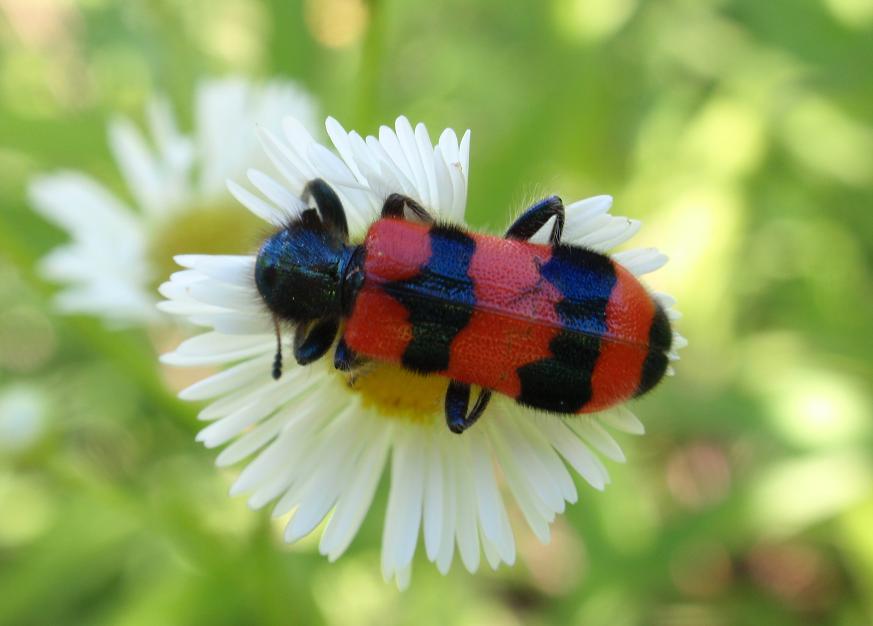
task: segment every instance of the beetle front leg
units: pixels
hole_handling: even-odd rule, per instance
[[[319,359],[329,350],[339,329],[339,320],[335,318],[326,318],[310,324],[302,323],[297,326],[294,339],[294,357],[300,365],[306,365]]]
[[[446,421],[449,428],[453,433],[460,434],[473,425],[479,418],[489,403],[492,391],[484,389],[481,390],[471,411],[467,413],[470,397],[470,386],[451,379],[445,398],[445,407]]]
[[[429,224],[434,222],[433,218],[426,209],[410,197],[397,193],[392,193],[385,201],[381,213],[381,218],[405,218],[405,209],[409,209],[413,215],[423,222]]]
[[[505,236],[512,239],[528,240],[554,216],[555,221],[548,241],[553,245],[557,245],[560,241],[565,221],[565,210],[561,199],[557,196],[550,196],[527,209],[508,229]]]

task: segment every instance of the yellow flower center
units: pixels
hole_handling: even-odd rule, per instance
[[[155,272],[156,285],[164,281],[172,273],[180,269],[173,260],[174,255],[185,254],[247,254],[256,250],[271,228],[267,224],[235,204],[221,204],[194,207],[180,212],[162,223],[151,243],[148,255]]]
[[[448,379],[438,376],[426,376],[418,375],[403,369],[398,365],[380,362],[364,366],[364,370],[348,381],[349,388],[361,394],[364,406],[375,410],[388,418],[408,420],[415,423],[428,424],[437,416],[443,413],[444,399],[448,384]]]

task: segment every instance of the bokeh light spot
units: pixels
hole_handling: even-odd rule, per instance
[[[322,45],[332,48],[341,48],[349,46],[357,42],[363,34],[368,24],[369,14],[367,6],[360,0],[307,0],[305,8],[306,22],[314,38]]]
[[[569,38],[588,43],[593,43],[607,39],[615,34],[633,15],[637,7],[637,0],[556,0],[553,11],[556,27],[560,32]]]

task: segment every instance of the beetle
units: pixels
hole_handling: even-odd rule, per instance
[[[565,210],[559,197],[553,195],[533,205],[515,220],[503,237],[469,232],[455,225],[435,222],[425,208],[407,195],[390,194],[361,244],[350,244],[345,211],[335,191],[321,178],[307,183],[301,196],[307,208],[263,242],[256,257],[254,278],[259,293],[274,320],[278,343],[272,377],[279,379],[282,367],[281,322],[291,323],[295,329],[293,348],[295,360],[303,366],[322,358],[335,343],[334,366],[350,374],[368,360],[390,361],[418,374],[444,376],[450,379],[444,400],[447,426],[454,433],[462,433],[481,416],[494,392],[506,395],[523,405],[564,415],[598,411],[648,392],[666,372],[673,331],[664,310],[631,273],[606,255],[561,241]],[[527,241],[553,218],[548,245]],[[471,409],[471,385],[480,389]]]

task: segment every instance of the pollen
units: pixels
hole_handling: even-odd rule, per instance
[[[422,376],[403,369],[397,365],[386,363],[378,363],[370,366],[348,381],[349,388],[361,394],[364,406],[372,409],[389,418],[407,420],[415,423],[428,424],[444,411],[443,405],[448,383],[447,379],[437,376]]]

